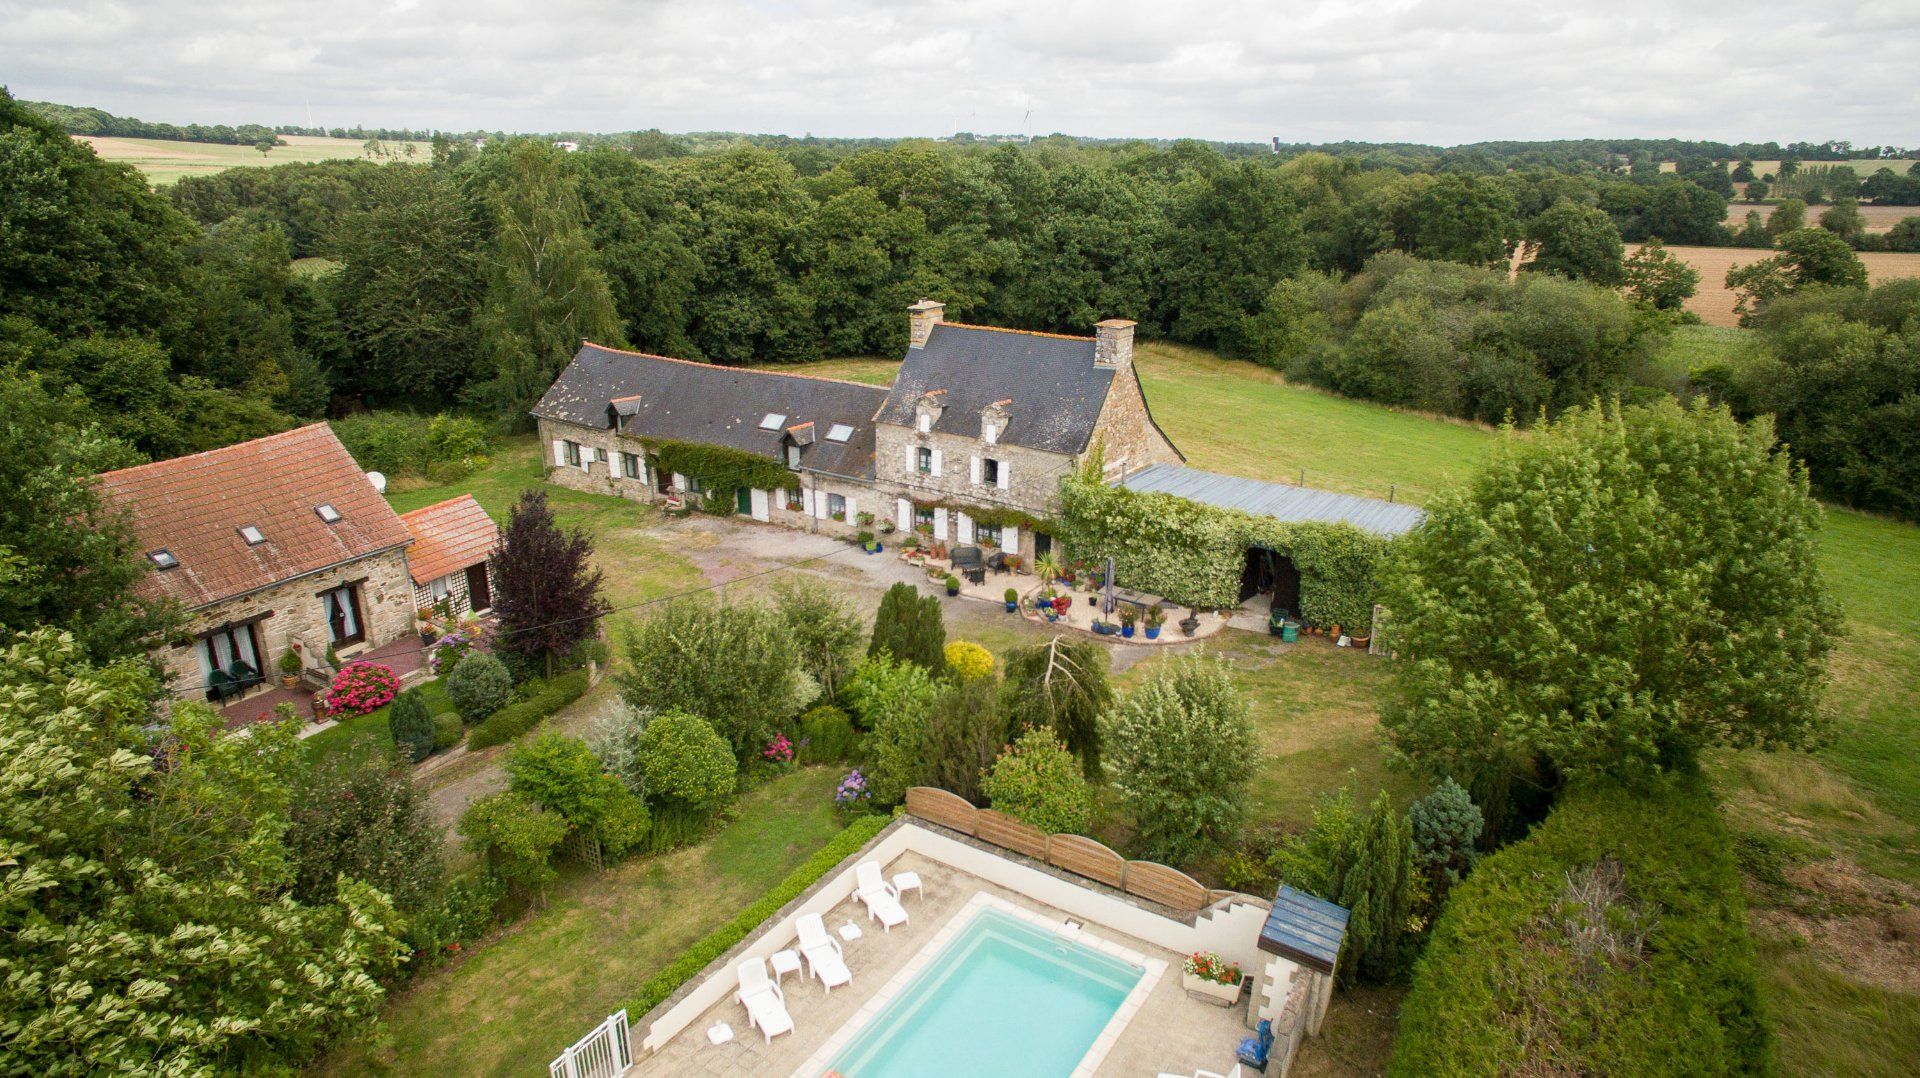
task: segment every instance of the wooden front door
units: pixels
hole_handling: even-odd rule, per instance
[[[490,586],[486,563],[467,567],[466,574],[470,610],[476,612],[483,612],[491,608]]]

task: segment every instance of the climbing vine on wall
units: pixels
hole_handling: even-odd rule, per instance
[[[677,474],[700,479],[705,486],[705,504],[716,513],[731,513],[734,507],[735,491],[742,487],[774,491],[797,488],[800,478],[781,463],[758,455],[725,447],[652,439],[645,442],[657,468],[668,474]]]
[[[1076,560],[1114,559],[1116,578],[1123,585],[1162,596],[1176,603],[1204,608],[1228,608],[1237,604],[1247,549],[1261,546],[1292,559],[1301,574],[1301,616],[1311,625],[1368,626],[1378,593],[1378,577],[1391,543],[1346,523],[1284,522],[1202,504],[1167,494],[1114,488],[1080,475],[1061,484],[1062,537]]]
[[[950,513],[964,513],[976,524],[1002,528],[1012,526],[1027,532],[1045,532],[1051,535],[1058,527],[1056,522],[1036,517],[1021,510],[1002,507],[983,507],[975,504],[940,500],[913,499],[913,503],[917,509],[945,509]]]

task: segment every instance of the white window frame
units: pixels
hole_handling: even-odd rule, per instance
[[[850,521],[851,515],[848,511],[849,502],[847,498],[841,494],[829,492],[827,496],[827,506],[826,515],[830,520],[837,512],[843,521]],[[834,508],[837,500],[838,509]]]
[[[584,457],[581,444],[572,440],[563,440],[564,462],[567,466],[585,468]]]
[[[929,447],[914,447],[914,469],[918,474],[933,475],[933,456],[934,450]]]

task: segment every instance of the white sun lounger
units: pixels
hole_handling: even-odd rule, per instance
[[[886,932],[896,925],[908,922],[908,915],[900,901],[897,889],[885,879],[878,862],[868,861],[857,866],[855,897],[865,904],[871,920],[878,919]]]
[[[740,988],[735,996],[747,1010],[751,1025],[761,1030],[767,1043],[776,1035],[794,1032],[794,1025],[786,1007],[781,989],[769,976],[764,959],[754,958],[741,963],[736,969]]]
[[[820,913],[802,915],[797,921],[798,947],[807,962],[812,975],[818,978],[829,994],[833,987],[851,984],[851,973],[845,963],[842,945],[827,931]]]

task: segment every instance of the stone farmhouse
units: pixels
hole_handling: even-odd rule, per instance
[[[395,513],[326,423],[320,423],[215,450],[106,473],[98,477],[104,504],[123,512],[151,568],[141,587],[186,608],[188,623],[175,640],[153,652],[177,697],[220,703],[237,722],[267,711],[257,697],[274,692],[297,704],[324,685],[329,651],[340,661],[366,657],[387,661],[403,674],[420,666],[415,610],[442,594],[490,593],[485,562],[498,533],[471,497],[420,510],[404,519]],[[304,693],[275,689],[283,656],[291,652],[298,660]],[[416,569],[408,552],[417,542],[421,557]]]
[[[1108,479],[1119,479],[1157,464],[1176,465],[1185,459],[1154,421],[1132,365],[1135,323],[1115,318],[1100,322],[1087,337],[947,323],[941,303],[924,299],[909,308],[910,342],[892,388],[803,375],[725,367],[585,344],[533,411],[546,450],[549,480],[573,488],[656,502],[670,498],[733,497],[735,510],[754,519],[846,537],[884,522],[955,544],[986,544],[1030,560],[1053,547],[1047,528],[1060,478],[1099,451]],[[706,475],[671,472],[672,447],[714,447],[784,467],[789,481],[779,486],[764,465],[745,471],[715,463]]]

